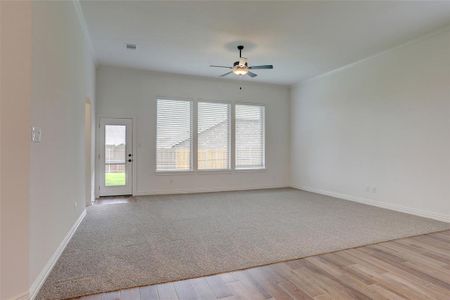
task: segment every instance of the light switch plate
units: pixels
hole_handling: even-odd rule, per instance
[[[35,143],[40,143],[41,141],[42,134],[41,129],[40,127],[32,127],[32,142]]]

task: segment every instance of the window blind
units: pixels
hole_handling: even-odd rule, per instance
[[[235,147],[236,145],[235,154],[236,156],[235,169],[258,169],[265,168],[265,141],[264,137],[265,133],[265,110],[264,106],[252,105],[235,105]]]
[[[157,157],[156,161],[157,167],[157,171],[179,171],[190,170],[192,167],[192,161],[191,157],[192,149],[192,119],[191,114],[192,106],[191,101],[157,99]]]
[[[198,130],[197,134],[198,156],[197,158],[199,170],[230,169],[230,105],[228,104],[205,102],[198,102]]]

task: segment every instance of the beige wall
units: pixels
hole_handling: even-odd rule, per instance
[[[88,97],[94,103],[94,88],[95,70],[89,41],[80,23],[76,8],[71,1],[52,2],[36,1],[33,5],[33,30],[32,39],[33,45],[31,115],[31,124],[42,128],[42,141],[38,144],[32,144],[31,151],[30,200],[30,282],[34,282],[69,231],[84,210],[88,186],[85,176],[87,174],[85,157],[86,153],[85,140],[85,102]]]
[[[450,28],[438,34],[429,36],[382,54],[298,85],[293,89],[291,116],[291,159],[292,163],[291,180],[293,186],[396,209],[450,221]]]
[[[1,224],[0,299],[14,299],[21,296],[27,292],[29,286],[28,275],[29,218],[29,179],[30,145],[30,106],[31,84],[31,21],[32,8],[30,2],[12,2],[0,1],[1,13],[0,19],[1,23],[1,120],[0,124],[1,132],[1,181],[1,207],[0,212]]]
[[[93,154],[94,146],[86,138],[89,129],[85,126],[85,101],[90,98],[92,115],[90,132],[94,132],[95,96],[94,90],[95,72],[92,50],[81,20],[77,3],[69,1],[49,2],[1,1],[2,40],[1,49],[1,213],[1,280],[0,299],[15,299],[26,296],[31,286],[35,287],[43,277],[51,259],[73,225],[84,210],[87,196],[93,194],[86,175],[92,174],[94,154],[85,162],[91,148]],[[43,140],[39,143],[31,143],[31,126],[41,127]]]
[[[110,66],[99,66],[97,70],[97,116],[110,117],[127,117],[134,118],[135,133],[134,149],[135,183],[134,195],[151,194],[178,193],[280,187],[286,187],[289,183],[289,110],[290,90],[288,86],[233,80],[208,78],[195,76],[181,75]],[[266,108],[266,170],[191,173],[187,174],[161,175],[156,174],[156,97],[166,97],[185,98],[198,100],[225,101],[233,103],[249,103],[264,104]],[[242,86],[243,90],[238,89]]]

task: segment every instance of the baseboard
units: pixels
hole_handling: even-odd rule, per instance
[[[219,188],[197,189],[193,190],[185,189],[168,189],[152,191],[140,191],[133,193],[133,196],[139,196],[162,195],[181,194],[202,193],[221,192],[244,191],[255,190],[268,189],[287,188],[290,186],[284,185],[275,185],[273,186],[264,186],[240,188]]]
[[[14,297],[7,299],[10,300],[25,300],[29,299],[29,294],[28,292],[24,292],[24,293],[18,295]]]
[[[360,203],[383,208],[396,211],[410,214],[423,217],[445,222],[450,223],[450,216],[437,213],[414,208],[406,207],[401,205],[388,203],[387,202],[379,201],[363,197],[328,191],[307,186],[291,186],[297,189],[315,193],[329,196],[346,200]]]
[[[29,295],[30,295],[28,299],[33,300],[37,295],[40,289],[57,261],[78,227],[86,215],[86,208],[81,214],[77,220],[73,225],[61,243],[53,254],[50,258],[47,263],[42,270],[33,283],[30,288]]]

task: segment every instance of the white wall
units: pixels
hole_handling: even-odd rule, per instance
[[[240,85],[238,81],[161,73],[109,66],[99,66],[97,70],[96,88],[97,92],[97,117],[129,117],[134,118],[135,124],[135,176],[134,181],[135,185],[134,194],[138,195],[147,194],[210,191],[278,187],[287,186],[289,182],[288,177],[289,149],[289,87],[283,86],[242,82],[243,90],[239,90]],[[267,170],[263,171],[239,172],[227,172],[196,174],[172,175],[155,175],[156,125],[156,100],[157,96],[211,100],[221,100],[237,102],[242,101],[266,104],[266,121],[267,137],[266,160]]]
[[[0,1],[1,38],[0,57],[1,83],[0,92],[1,98],[0,115],[1,149],[0,207],[0,299],[16,299],[26,296],[29,284],[28,279],[29,209],[28,201],[29,191],[30,133],[31,61],[31,20],[32,10],[31,3],[18,1],[12,2]]]
[[[450,32],[447,30],[344,68],[297,85],[292,92],[291,139],[291,184],[296,187],[330,194],[450,221]]]
[[[47,263],[85,208],[87,183],[85,179],[86,170],[85,155],[85,136],[84,119],[86,98],[95,99],[94,85],[95,79],[95,69],[92,56],[92,50],[77,13],[77,6],[70,1],[51,2],[33,1],[32,66],[31,125],[42,128],[42,142],[31,146],[30,205],[30,283],[40,279]]]

